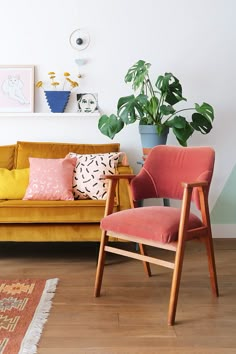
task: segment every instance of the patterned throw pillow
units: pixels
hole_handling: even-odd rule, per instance
[[[77,162],[74,170],[73,187],[74,199],[87,199],[102,200],[106,199],[107,195],[107,182],[100,176],[115,174],[121,152],[117,153],[91,154],[85,154],[81,155],[71,152],[67,156],[72,158],[77,157]]]
[[[48,159],[38,158],[29,158],[30,168],[29,184],[25,193],[24,200],[74,200],[72,189],[73,172],[77,159],[75,158]]]

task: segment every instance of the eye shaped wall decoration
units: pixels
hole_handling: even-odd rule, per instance
[[[80,51],[85,49],[88,47],[90,40],[89,34],[84,30],[82,29],[77,29],[73,31],[70,36],[69,41],[72,47],[73,48]]]

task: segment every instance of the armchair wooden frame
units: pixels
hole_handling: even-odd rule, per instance
[[[208,196],[209,186],[207,182],[196,182],[192,183],[182,183],[183,191],[183,197],[182,201],[179,227],[178,234],[178,240],[174,242],[164,243],[142,238],[133,237],[129,235],[121,234],[108,230],[103,230],[102,232],[99,255],[95,283],[95,297],[100,296],[104,269],[106,252],[113,253],[143,261],[144,268],[147,275],[151,277],[150,263],[166,267],[173,270],[172,282],[171,287],[169,303],[168,320],[168,325],[174,325],[175,321],[178,298],[186,242],[190,240],[199,240],[205,244],[208,260],[208,264],[212,294],[217,297],[219,297],[214,253],[212,236],[208,203]],[[110,176],[106,176],[109,180],[109,185],[107,202],[105,212],[105,217],[113,212],[115,192],[117,183],[120,178],[126,179],[130,202],[132,208],[137,207],[133,201],[132,192],[130,187],[130,183],[135,175],[114,175]],[[195,187],[199,193],[199,198],[200,210],[202,222],[202,226],[194,229],[189,229],[188,225],[191,203],[192,194]],[[146,255],[145,245],[169,250],[175,252],[175,258],[174,262],[169,262]],[[139,253],[132,252],[108,245],[109,236],[128,241],[134,242],[139,244]]]

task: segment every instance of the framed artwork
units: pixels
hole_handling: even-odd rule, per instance
[[[0,65],[0,112],[34,112],[34,66],[30,65]]]
[[[77,104],[78,112],[85,113],[98,113],[98,101],[97,94],[95,93],[79,93],[81,94],[77,94]]]

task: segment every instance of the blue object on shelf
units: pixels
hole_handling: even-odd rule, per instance
[[[65,109],[69,99],[70,95],[70,91],[45,91],[44,90],[47,101],[47,102],[52,113],[63,113]]]

